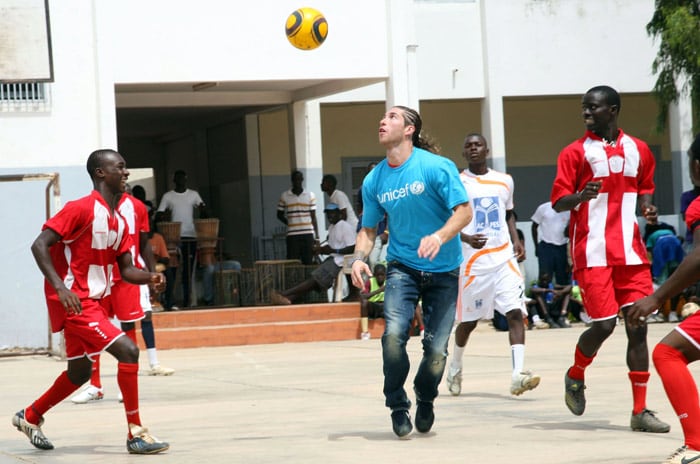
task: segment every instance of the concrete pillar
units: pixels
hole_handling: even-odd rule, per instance
[[[491,166],[497,171],[506,171],[505,134],[502,90],[499,86],[498,76],[492,74],[489,62],[496,59],[490,53],[489,44],[497,41],[498,37],[489,36],[488,17],[488,11],[487,2],[480,2],[481,21],[483,34],[482,38],[484,79],[484,97],[481,108],[482,131],[489,144],[491,157]]]
[[[295,167],[304,174],[304,189],[315,193],[317,201],[317,219],[319,226],[319,234],[325,238],[324,216],[325,198],[320,186],[323,174],[323,162],[320,105],[319,100],[309,100],[307,101],[294,102],[291,106],[292,123],[293,127],[290,131],[293,136],[293,158]]]
[[[386,109],[396,105],[406,106],[419,111],[417,60],[418,47],[415,36],[415,27],[413,5],[412,0],[387,0],[387,22],[389,55],[389,78],[386,84]]]
[[[692,104],[689,95],[681,95],[677,103],[671,105],[669,109],[669,126],[672,166],[672,183],[674,203],[674,212],[680,212],[680,197],[682,192],[693,188],[690,178],[687,157],[687,151],[694,139],[692,128],[693,123],[692,118]]]

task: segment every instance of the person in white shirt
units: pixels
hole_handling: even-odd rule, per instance
[[[541,378],[524,369],[525,345],[524,317],[528,315],[523,302],[524,283],[517,260],[525,257],[525,251],[516,231],[513,198],[514,184],[510,175],[488,168],[487,161],[489,151],[486,139],[481,134],[471,133],[464,138],[463,155],[469,166],[459,175],[473,206],[473,220],[460,231],[464,261],[460,269],[460,293],[458,301],[456,318],[459,323],[455,331],[453,354],[449,366],[447,378],[448,389],[453,396],[461,394],[462,368],[462,358],[470,335],[481,319],[492,319],[495,310],[507,319],[511,350],[512,368],[510,387],[511,394],[517,396],[538,386]]]
[[[310,278],[289,289],[278,291],[274,289],[271,293],[272,303],[276,305],[288,305],[297,301],[312,290],[321,291],[326,290],[331,287],[343,266],[344,255],[353,253],[355,245],[356,230],[346,221],[342,219],[339,205],[330,202],[324,211],[330,224],[327,243],[321,246],[315,246],[315,254],[330,255],[312,273]]]
[[[175,189],[165,193],[162,198],[157,210],[156,222],[160,222],[166,217],[165,213],[169,212],[171,222],[181,222],[180,236],[181,240],[180,247],[182,258],[180,262],[182,279],[183,297],[183,308],[190,305],[190,274],[196,248],[196,232],[194,222],[195,210],[199,210],[199,217],[206,217],[205,204],[197,191],[187,188],[187,174],[182,170],[177,170],[174,174]],[[177,268],[171,266],[166,273],[165,310],[174,310],[173,293]]]
[[[570,283],[568,264],[568,227],[570,215],[570,211],[557,212],[553,208],[551,202],[549,201],[540,204],[531,218],[532,222],[531,231],[535,248],[535,254],[538,259],[539,275],[545,273],[553,277],[558,285],[566,285]]]
[[[322,191],[329,195],[330,202],[338,205],[340,209],[342,217],[341,218],[348,222],[356,231],[358,223],[358,218],[348,197],[345,193],[337,189],[337,180],[335,176],[331,175],[324,175],[321,184]]]

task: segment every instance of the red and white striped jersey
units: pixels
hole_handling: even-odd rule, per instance
[[[638,195],[654,193],[654,180],[655,159],[646,143],[619,130],[618,138],[614,146],[589,131],[581,138],[564,148],[559,155],[557,162],[557,173],[551,193],[551,201],[554,206],[562,197],[582,191],[588,181],[603,181],[597,198],[580,204],[571,211],[569,232],[574,269],[607,266],[648,264],[645,245],[642,240],[636,214]]]
[[[117,206],[118,211],[126,221],[132,242],[131,253],[136,267],[140,269],[145,269],[145,262],[142,257],[140,249],[140,232],[148,233],[150,230],[148,212],[145,205],[140,200],[125,192],[121,197]],[[115,268],[114,276],[114,280],[122,280],[118,268]]]
[[[42,229],[50,228],[61,236],[61,240],[50,248],[51,258],[57,272],[66,286],[80,298],[100,299],[110,294],[112,275],[118,256],[130,251],[132,245],[126,223],[121,215],[112,212],[100,194],[94,189],[90,195],[67,203],[60,211],[46,222]],[[61,331],[66,314],[60,305],[52,305],[60,309],[55,313],[50,313],[53,332]],[[57,293],[49,283],[45,282],[46,299],[58,301]]]

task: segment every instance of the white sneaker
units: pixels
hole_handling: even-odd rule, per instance
[[[646,320],[647,324],[654,323],[661,323],[665,322],[664,318],[661,314],[657,313],[652,313],[652,314],[648,316]]]
[[[371,337],[369,332],[362,332],[360,338],[362,340],[369,340]]]
[[[579,315],[580,320],[585,324],[589,324],[592,323],[592,319],[585,311],[581,311],[581,312]]]
[[[71,401],[76,404],[84,404],[89,402],[103,399],[104,395],[102,389],[94,386],[90,384],[83,390],[72,397]]]
[[[538,386],[540,382],[540,376],[534,375],[529,371],[522,371],[517,377],[513,378],[511,384],[510,391],[512,395],[518,396],[525,392],[525,391],[532,390]]]
[[[461,391],[462,373],[461,369],[453,376],[451,376],[448,369],[448,374],[446,380],[447,385],[451,395],[456,396],[460,395]]]
[[[550,324],[547,323],[547,322],[540,320],[533,322],[533,324],[534,328],[539,330],[548,329],[550,328]]]
[[[679,448],[662,463],[665,464],[688,464],[693,463],[700,462],[700,451],[689,449],[685,444]]]
[[[678,322],[679,320],[678,314],[674,311],[669,312],[668,321],[674,323],[674,322]]]
[[[684,319],[697,312],[700,307],[699,305],[693,302],[687,302],[682,308],[681,317]]]
[[[172,375],[175,371],[174,369],[166,367],[159,365],[154,365],[156,366],[151,366],[151,368],[147,373],[148,375],[155,376],[168,376]]]

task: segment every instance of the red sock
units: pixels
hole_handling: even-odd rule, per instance
[[[29,422],[38,425],[42,417],[47,411],[77,390],[80,386],[75,384],[69,380],[66,371],[63,371],[56,379],[53,385],[40,397],[33,403],[25,409],[25,419]]]
[[[576,346],[574,364],[569,369],[567,373],[570,378],[577,380],[584,381],[585,379],[585,371],[586,367],[590,365],[595,357],[595,354],[589,358],[581,352],[580,348],[577,344]]]
[[[141,425],[139,413],[138,382],[137,373],[138,375],[138,363],[125,363],[119,362],[118,367],[117,378],[118,384],[123,396],[125,413],[126,413],[127,424],[132,424]]]
[[[632,385],[633,401],[633,414],[640,414],[646,407],[647,384],[650,374],[648,371],[630,371],[628,375]]]
[[[94,361],[92,365],[90,384],[100,389],[102,388],[100,376],[100,357],[101,356],[97,355],[94,357]]]
[[[700,450],[700,409],[697,386],[687,366],[688,362],[681,352],[670,346],[660,343],[655,346],[652,356],[654,365],[663,383],[664,388],[672,406],[680,420],[686,445],[691,449]]]

